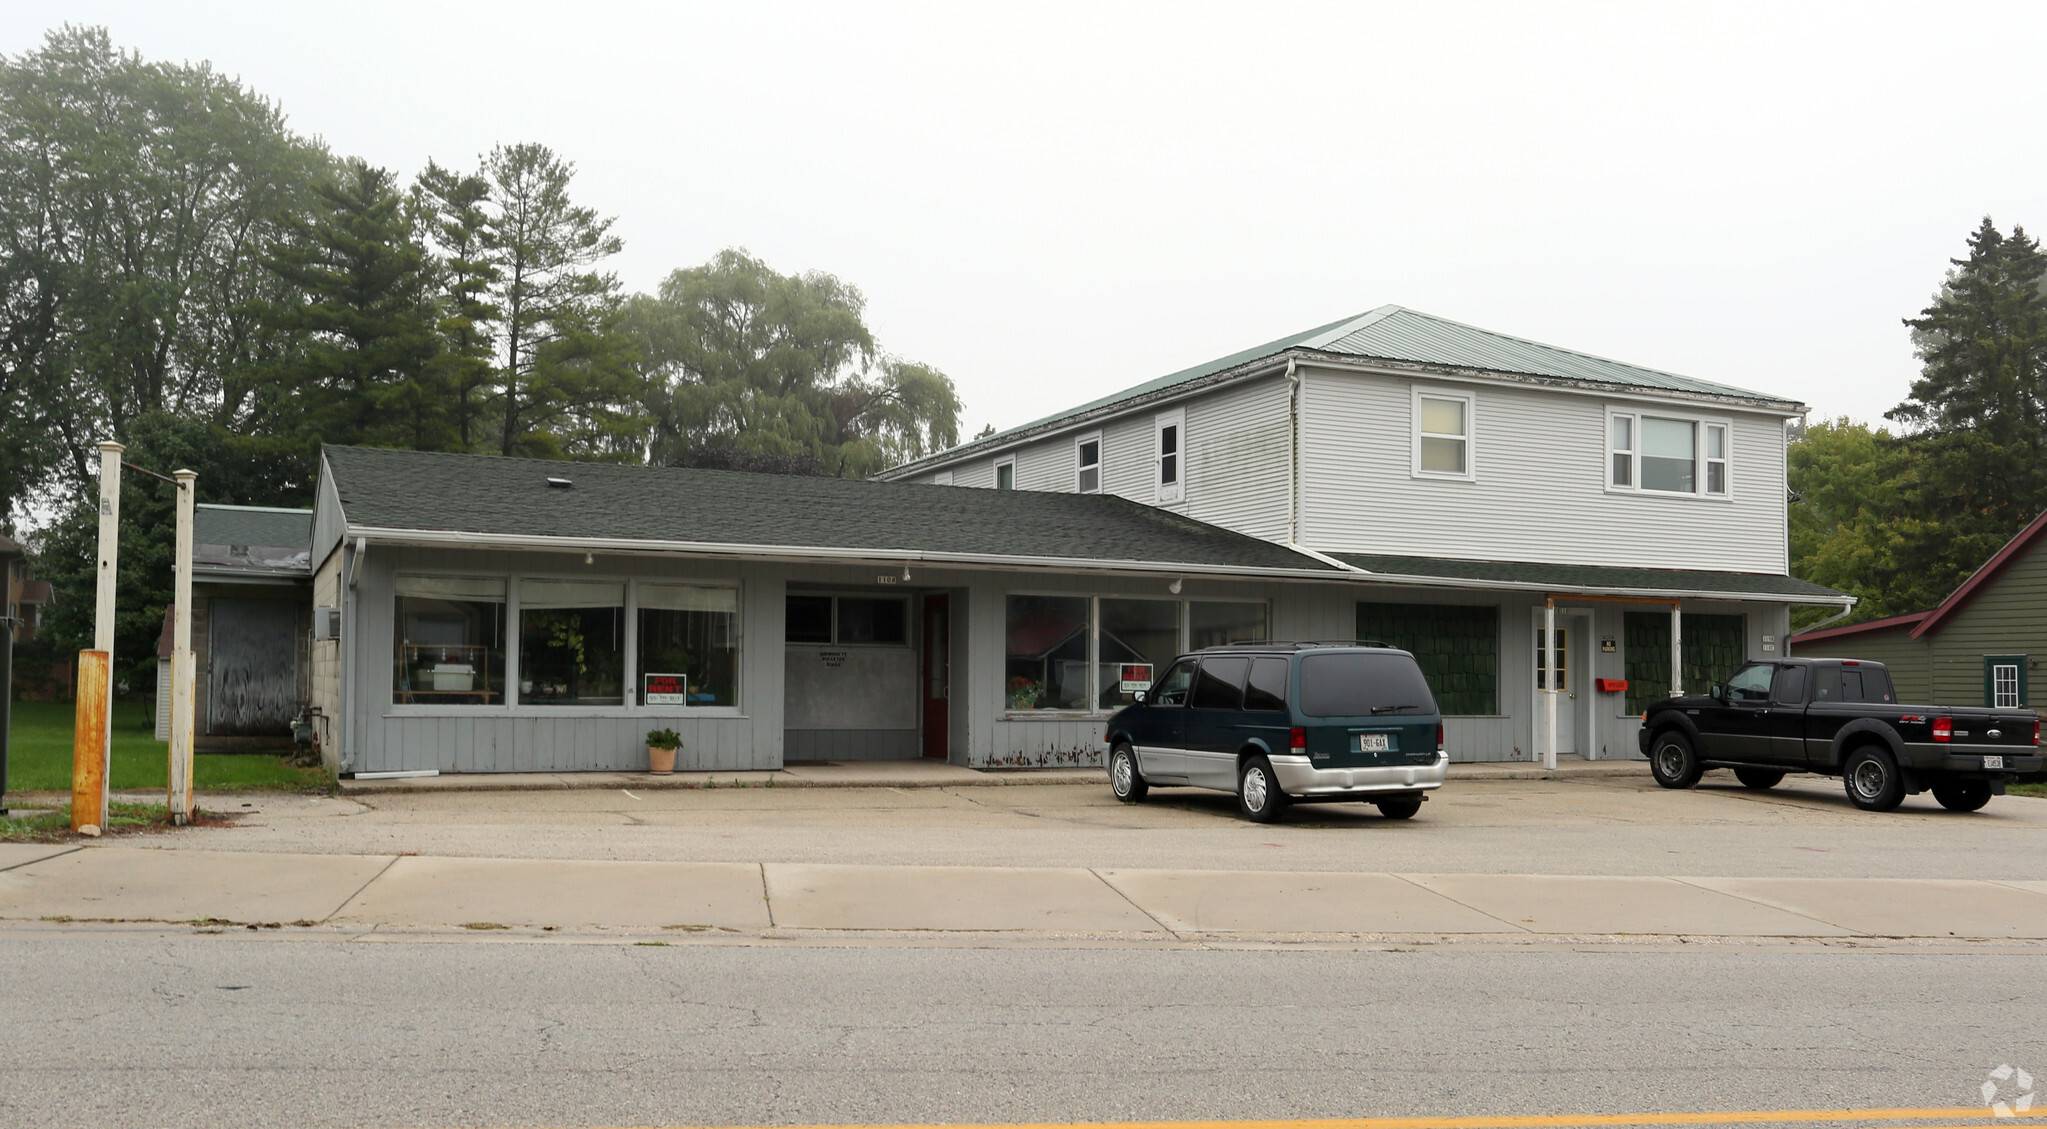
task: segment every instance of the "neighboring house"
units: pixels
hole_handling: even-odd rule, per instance
[[[1319,637],[1382,639],[1415,651],[1444,702],[1449,744],[1456,759],[1510,759],[1535,755],[1542,690],[1559,690],[1558,749],[1591,757],[1632,756],[1641,708],[1671,690],[1674,664],[1685,688],[1701,688],[1749,657],[1777,653],[1794,604],[1853,605],[1851,596],[1788,576],[1786,426],[1808,409],[1787,399],[1603,359],[1388,306],[1218,359],[884,472],[883,480],[1014,490],[1117,495],[1316,555],[1348,573],[1352,613],[1320,625]],[[1546,604],[1556,609],[1556,647],[1545,647]],[[1682,656],[1673,661],[1673,619]]]
[[[1998,551],[1939,605],[1928,611],[1797,633],[1791,640],[1799,657],[1855,658],[1883,662],[1891,672],[1900,700],[1909,703],[2031,708],[2030,675],[2047,655],[2047,513],[2043,513]]]
[[[289,747],[293,740],[292,722],[310,698],[311,567],[309,561],[313,514],[311,510],[198,504],[195,508],[191,638],[194,657],[194,748],[205,752]],[[158,739],[169,738],[170,612],[167,608],[164,633],[160,642],[156,709]]]

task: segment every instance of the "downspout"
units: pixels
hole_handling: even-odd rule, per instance
[[[366,537],[357,536],[351,561],[345,552],[342,564],[341,602],[342,630],[340,663],[342,682],[341,718],[338,733],[341,746],[336,755],[337,773],[354,771],[354,732],[357,673],[353,665],[359,605],[353,597],[359,579],[366,547]]]
[[[1296,358],[1289,354],[1285,375],[1289,388],[1290,455],[1289,468],[1288,527],[1288,545],[1299,549],[1301,472],[1300,464],[1301,454],[1301,404],[1303,383],[1297,372]]]
[[[1852,598],[1842,605],[1840,611],[1800,630],[1800,633],[1819,630],[1848,616],[1859,602],[1859,598]],[[1788,633],[1785,640],[1785,658],[1791,657],[1791,643],[1794,636]]]

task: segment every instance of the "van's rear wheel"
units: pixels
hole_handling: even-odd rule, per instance
[[[1378,801],[1374,804],[1386,819],[1403,820],[1411,818],[1419,812],[1423,801],[1417,797],[1403,797]]]
[[[1734,773],[1739,782],[1747,788],[1754,790],[1767,790],[1779,784],[1786,774],[1782,771],[1758,768],[1736,768]]]
[[[1148,783],[1142,778],[1133,748],[1126,744],[1118,744],[1111,752],[1108,770],[1114,796],[1123,803],[1140,803],[1148,794]]]
[[[1269,823],[1276,821],[1287,806],[1288,798],[1278,785],[1269,761],[1263,756],[1254,756],[1245,761],[1239,772],[1238,798],[1242,815],[1256,822]]]
[[[1936,800],[1946,809],[1959,812],[1974,812],[1985,806],[1991,798],[1991,788],[1989,782],[1984,780],[1963,779],[1938,782],[1931,785],[1931,790]]]
[[[1651,745],[1650,758],[1652,775],[1660,786],[1673,789],[1688,789],[1697,784],[1703,771],[1690,740],[1682,731],[1671,729],[1657,735]]]

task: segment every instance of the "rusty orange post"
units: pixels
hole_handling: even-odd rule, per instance
[[[87,826],[104,829],[109,767],[108,719],[110,683],[110,652],[88,649],[79,653],[72,790],[71,828],[75,831]]]

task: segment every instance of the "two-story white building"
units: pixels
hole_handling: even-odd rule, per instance
[[[1455,760],[1533,759],[1547,749],[1590,757],[1632,756],[1640,704],[1670,688],[1674,666],[1692,687],[1781,648],[1792,604],[1849,604],[1848,596],[1787,576],[1785,442],[1798,403],[1561,350],[1390,307],[1188,369],[861,481],[343,448],[325,450],[309,546],[315,607],[310,709],[326,760],[339,772],[486,772],[645,768],[648,730],[677,729],[684,769],[769,769],[803,761],[932,757],[980,767],[1099,763],[1104,720],[1181,650],[1251,639],[1379,639],[1414,651],[1432,681]]]
[[[1702,687],[1748,657],[1780,653],[1793,604],[1852,604],[1849,596],[1788,576],[1786,427],[1808,409],[1788,399],[1630,365],[1388,306],[1186,369],[886,472],[883,479],[999,489],[1110,493],[1314,554],[1346,568],[1352,586],[1302,617],[1273,624],[1279,637],[1380,639],[1416,652],[1444,704],[1451,752],[1460,761],[1534,757],[1551,728],[1541,691],[1556,686],[1556,750],[1591,757],[1635,756],[1634,731],[1643,703],[1669,693],[1675,664],[1685,686]]]

